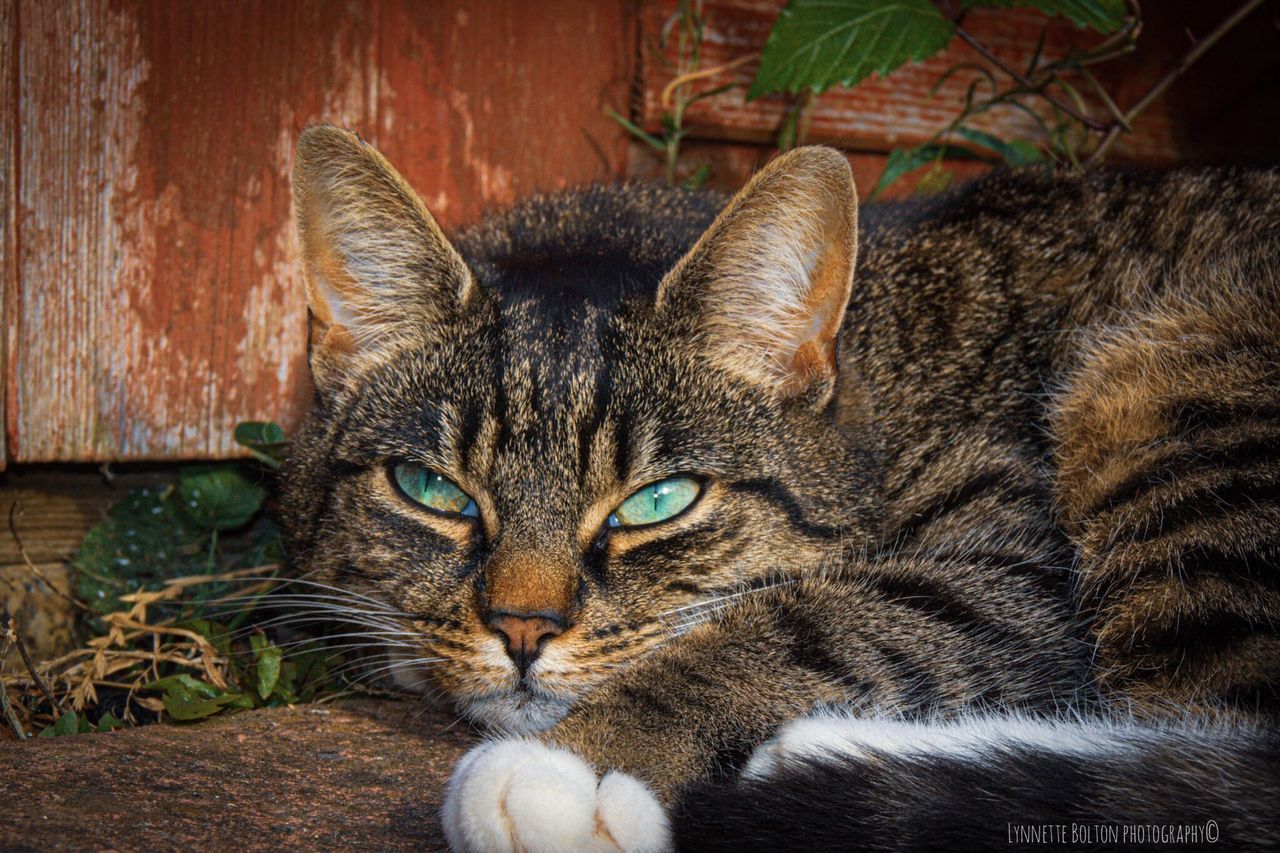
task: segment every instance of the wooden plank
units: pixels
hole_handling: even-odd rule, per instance
[[[234,455],[231,429],[239,419],[270,418],[292,423],[309,394],[304,359],[305,319],[290,212],[288,173],[295,135],[307,124],[322,119],[352,127],[384,148],[422,192],[447,226],[467,221],[484,208],[536,189],[619,176],[627,149],[622,132],[600,113],[604,99],[620,100],[631,70],[631,30],[622,1],[564,0],[534,6],[400,0],[358,4],[296,1],[206,4],[19,0],[22,28],[20,227],[22,238],[12,363],[11,458],[19,461],[188,458]]]
[[[624,105],[634,76],[634,12],[627,1],[547,0],[537,3],[407,2],[385,4],[379,71],[395,93],[381,99],[376,142],[419,191],[446,229],[472,221],[480,212],[534,192],[595,181],[616,180],[625,174],[627,135],[602,112],[605,104]]]
[[[957,39],[947,51],[921,63],[909,63],[883,79],[870,79],[850,89],[838,87],[820,96],[813,107],[809,140],[862,151],[881,152],[925,141],[957,114],[973,74],[956,73],[931,96],[929,91],[945,70],[955,64],[980,59],[970,47]],[[685,115],[693,135],[710,139],[763,142],[772,140],[792,102],[787,96],[770,96],[748,103],[744,96],[758,65],[752,61],[700,85],[738,82],[740,87],[695,104]],[[760,51],[783,4],[774,0],[706,0],[705,9],[709,24],[703,46],[703,67],[710,68]],[[975,8],[968,13],[965,24],[980,40],[1014,67],[1026,68],[1046,18],[1035,11]],[[1155,103],[1135,125],[1135,134],[1124,138],[1115,153],[1120,159],[1167,162],[1177,154],[1168,101]],[[662,112],[660,94],[674,74],[648,49],[642,52],[639,117],[648,128],[657,129]],[[1121,104],[1131,102],[1159,72],[1160,66],[1138,60],[1098,66],[1099,77],[1116,93]],[[1035,122],[1015,109],[999,109],[979,118],[972,124],[1004,138],[1035,138]],[[1098,36],[1072,27],[1061,19],[1051,19],[1044,48],[1046,57],[1060,56],[1073,47],[1096,43]],[[640,18],[642,40],[652,45],[677,8],[677,0],[643,0]],[[668,50],[668,59],[674,58],[674,40]],[[1078,89],[1087,93],[1089,88],[1081,81]]]
[[[18,72],[16,53],[19,32],[16,0],[0,0],[0,111],[0,471],[7,466],[7,366],[10,356],[8,346],[10,336],[8,331],[11,314],[10,301],[16,290],[16,232],[15,225],[16,197],[18,110],[17,92]]]

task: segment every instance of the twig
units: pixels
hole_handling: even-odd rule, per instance
[[[20,722],[15,715],[6,689],[2,681],[0,681],[0,706],[2,706],[4,714],[15,734],[20,739],[26,739],[27,735]]]
[[[675,77],[665,86],[661,93],[660,100],[663,107],[667,109],[671,108],[673,94],[677,88],[688,83],[728,71],[759,58],[760,54],[756,51],[721,65],[688,72]]]
[[[1247,0],[1198,43],[1132,107],[1125,114],[1125,123],[1129,124],[1171,85],[1179,77],[1189,69],[1201,56],[1247,16],[1263,4],[1264,0]],[[1104,137],[1086,162],[1085,166],[1092,166],[1101,161],[1106,152],[1124,130],[1120,122],[1115,122],[1107,129]]]
[[[30,571],[38,578],[55,594],[81,610],[89,611],[87,605],[55,586],[42,571],[33,562],[28,555],[17,528],[16,515],[20,505],[20,501],[16,500],[11,504],[8,516],[8,524],[10,532],[15,542],[20,556]]]
[[[14,712],[3,678],[0,678],[0,704],[3,708],[4,714],[14,732],[19,739],[26,739],[27,735],[20,722]],[[3,646],[0,646],[0,664],[5,660],[12,643],[6,634]]]
[[[954,31],[987,61],[1025,88],[1035,90],[1061,111],[1087,127],[1100,132],[1108,129],[1107,124],[1078,110],[1074,107],[1036,84],[1029,78],[1002,60],[964,28],[957,23]]]
[[[7,619],[6,628],[10,641],[16,645],[25,666],[33,681],[45,698],[56,712],[58,717],[66,711],[62,706],[58,703],[53,694],[38,675],[27,651],[25,644],[17,627],[16,621],[5,613]]]

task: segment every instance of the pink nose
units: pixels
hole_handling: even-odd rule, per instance
[[[539,655],[546,642],[564,632],[566,623],[560,615],[544,612],[530,614],[500,611],[489,616],[485,621],[488,628],[503,637],[507,652],[523,676]]]

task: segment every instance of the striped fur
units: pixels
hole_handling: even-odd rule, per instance
[[[351,135],[325,127],[307,132],[299,152],[301,198],[335,208],[324,221],[375,222],[428,243],[378,241],[394,273],[362,283],[371,255],[356,243],[319,239],[307,273],[347,281],[347,292],[310,288],[326,335],[312,340],[318,398],[290,459],[282,503],[295,557],[325,578],[398,607],[434,663],[397,674],[499,733],[529,733],[640,780],[664,802],[735,771],[786,722],[826,705],[932,721],[973,713],[1054,714],[1067,707],[1154,721],[1171,714],[1273,720],[1280,663],[1276,554],[1280,543],[1280,174],[1254,171],[993,175],[937,200],[865,207],[858,215],[857,262],[835,371],[830,272],[853,263],[854,199],[842,159],[810,149],[775,163],[715,221],[719,198],[648,187],[594,188],[525,202],[446,243],[414,197],[384,190],[404,184]],[[481,617],[495,579],[534,601],[543,589],[569,589],[567,628],[522,675]],[[634,488],[682,472],[705,482],[702,498],[673,523],[609,532],[603,519]],[[405,458],[444,472],[478,501],[476,522],[431,517],[396,493],[387,466]],[[361,313],[360,335],[330,335],[351,304]],[[814,246],[774,258],[769,242],[789,234]],[[753,319],[752,299],[772,306]]]

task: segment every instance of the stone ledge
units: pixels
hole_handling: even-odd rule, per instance
[[[101,734],[0,742],[0,772],[4,793],[0,814],[0,848],[8,850],[92,849],[147,850],[189,849],[240,850],[346,848],[445,850],[438,818],[440,799],[452,765],[470,743],[469,730],[449,717],[408,702],[363,700],[335,705],[257,710],[189,725],[158,725]]]

